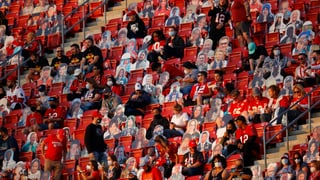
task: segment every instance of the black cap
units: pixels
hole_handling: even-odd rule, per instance
[[[188,69],[196,69],[197,67],[192,63],[188,61],[183,63],[183,67],[187,68]]]
[[[48,101],[55,101],[55,103],[58,99],[55,97],[50,97],[49,96]]]
[[[38,87],[38,91],[41,92],[45,92],[46,90],[46,86],[45,85],[41,85]]]

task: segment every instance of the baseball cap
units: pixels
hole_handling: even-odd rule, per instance
[[[46,86],[44,85],[40,85],[38,89],[39,92],[44,92],[46,90]]]
[[[9,81],[16,81],[18,79],[14,76],[8,76],[7,79]]]
[[[250,56],[252,53],[253,55],[256,49],[256,44],[254,42],[250,42],[248,45],[248,49]]]
[[[93,111],[93,113],[91,115],[94,117],[102,118],[102,115],[97,111]]]
[[[189,143],[189,147],[192,148],[197,147],[196,141],[195,140],[191,140]]]
[[[59,100],[55,97],[50,97],[49,96],[48,101],[56,101]]]
[[[80,75],[81,71],[82,70],[78,68],[78,70],[77,68],[74,72],[74,76],[76,76]]]
[[[128,12],[127,15],[128,16],[133,16],[137,14],[134,10],[132,10]]]

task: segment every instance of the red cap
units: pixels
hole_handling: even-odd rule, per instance
[[[132,10],[128,12],[127,15],[128,16],[135,16],[137,13],[133,10]]]
[[[7,79],[9,81],[16,81],[18,79],[14,76],[8,76]]]
[[[190,140],[189,145],[190,149],[191,148],[197,147],[196,141],[194,140]]]
[[[102,116],[98,111],[94,111],[91,115],[95,118],[95,117],[102,118]]]

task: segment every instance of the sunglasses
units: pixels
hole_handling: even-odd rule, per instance
[[[61,50],[57,50],[59,51],[55,51],[58,52],[64,52]]]
[[[298,58],[298,60],[304,60],[304,58]]]
[[[301,93],[298,91],[294,91],[295,95],[297,93]]]

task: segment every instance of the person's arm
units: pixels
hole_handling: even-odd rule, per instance
[[[98,93],[96,93],[92,99],[91,98],[90,102],[95,102],[100,100],[101,99],[101,95]]]
[[[245,6],[246,15],[249,21],[250,19],[251,21],[250,7],[249,2],[250,1],[246,0],[243,2],[244,8]]]

